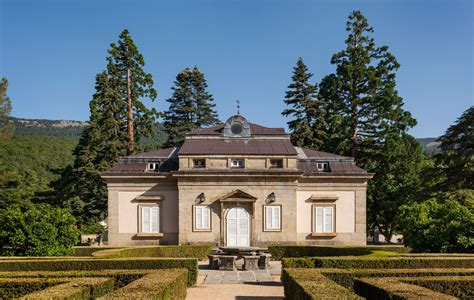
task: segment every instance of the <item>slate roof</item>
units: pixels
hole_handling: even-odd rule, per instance
[[[179,155],[286,155],[297,155],[295,148],[288,139],[275,139],[271,140],[255,139],[238,139],[234,140],[230,139],[187,139],[179,151]]]
[[[256,136],[267,135],[286,135],[284,128],[270,128],[255,124],[249,122],[251,134]],[[205,128],[198,129],[188,134],[191,136],[200,136],[207,135],[214,136],[221,135],[224,128],[224,123],[216,126]]]

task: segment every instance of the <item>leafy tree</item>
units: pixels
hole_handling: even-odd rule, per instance
[[[166,146],[171,147],[179,145],[184,141],[186,134],[197,128],[214,125],[220,123],[217,113],[214,109],[215,106],[213,97],[207,90],[207,82],[202,72],[196,66],[194,69],[184,68],[176,77],[174,84],[172,97],[166,100],[170,105],[168,110],[164,114],[164,126],[168,134],[168,138]]]
[[[109,51],[108,64],[108,73],[113,79],[116,91],[126,103],[127,107],[126,119],[127,123],[128,143],[127,154],[132,155],[135,151],[135,144],[140,138],[140,136],[150,136],[152,133],[152,128],[156,114],[155,109],[149,110],[140,99],[144,97],[149,97],[152,101],[157,97],[157,93],[153,86],[153,79],[151,74],[144,72],[143,67],[145,64],[143,56],[138,50],[129,34],[128,30],[126,29],[120,34],[118,44],[112,43]]]
[[[396,59],[388,50],[387,46],[376,47],[374,40],[371,36],[373,29],[360,11],[353,11],[349,17],[346,29],[348,36],[345,49],[333,55],[331,63],[336,65],[336,73],[324,77],[320,85],[320,97],[328,102],[327,106],[329,127],[333,131],[328,134],[328,139],[324,143],[335,147],[336,152],[353,157],[359,162],[372,155],[378,147],[382,147],[386,138],[389,134],[399,135],[416,124],[410,113],[403,109],[403,101],[396,89],[396,72],[400,66]]]
[[[376,159],[372,160],[372,164],[371,169],[375,174],[368,187],[367,208],[371,212],[368,216],[368,222],[371,227],[376,227],[384,236],[387,242],[391,241],[396,225],[396,219],[399,207],[404,204],[412,202],[416,199],[420,192],[421,180],[420,174],[425,160],[422,149],[417,140],[408,134],[401,135],[403,136],[392,135],[388,137]]]
[[[318,99],[317,94],[318,89],[317,84],[311,84],[309,81],[313,75],[309,72],[307,67],[304,63],[302,58],[299,58],[293,71],[292,82],[288,87],[289,89],[286,93],[284,102],[288,107],[281,114],[286,117],[291,116],[293,119],[287,122],[291,133],[291,140],[295,145],[313,148],[320,148],[322,143],[325,138],[325,124],[324,120],[325,112],[324,107]]]
[[[8,138],[12,136],[15,128],[13,122],[9,120],[9,116],[11,111],[11,103],[9,98],[7,95],[8,81],[6,78],[2,78],[0,82],[0,139]]]
[[[66,210],[59,208],[55,208],[45,205],[37,207],[32,205],[24,206],[12,206],[8,208],[0,210],[0,248],[4,255],[31,256],[50,256],[69,255],[73,253],[73,246],[78,242],[79,230],[74,226],[75,220],[71,213]]]
[[[445,133],[437,140],[441,143],[439,147],[440,151],[435,157],[437,164],[437,169],[441,171],[442,180],[436,188],[442,191],[451,191],[459,189],[474,189],[474,106],[470,106],[462,115],[455,124],[449,127]]]
[[[470,191],[451,193],[445,193],[421,203],[414,203],[400,207],[399,224],[400,230],[403,235],[405,244],[417,252],[472,252],[474,248],[474,191]]]

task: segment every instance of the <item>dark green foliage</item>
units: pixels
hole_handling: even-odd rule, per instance
[[[380,232],[385,236],[387,242],[391,241],[394,230],[399,207],[403,204],[413,202],[420,193],[420,188],[422,184],[421,172],[424,161],[424,157],[422,149],[416,139],[407,134],[397,135],[390,134],[381,148],[381,151],[371,158],[370,166],[370,170],[375,173],[368,186],[367,209],[371,212],[368,216],[368,220],[369,228],[378,228]]]
[[[0,83],[0,140],[10,138],[13,134],[15,130],[14,124],[9,118],[11,110],[11,102],[7,94],[8,84],[8,80],[5,78],[1,78]]]
[[[5,209],[0,210],[0,250],[3,255],[32,256],[50,256],[67,255],[73,253],[73,247],[78,241],[79,231],[74,227],[75,223],[74,217],[66,210],[58,208],[54,208],[47,205],[36,207],[31,204],[26,206],[11,206]]]
[[[78,139],[80,136],[83,130],[87,125],[86,122],[67,120],[59,120],[37,119],[26,119],[22,118],[10,117],[10,119],[15,125],[15,136],[51,136],[67,138],[71,138]]]
[[[59,178],[59,170],[72,163],[73,159],[72,151],[78,142],[74,139],[66,138],[43,136],[39,137],[33,136],[16,136],[7,140],[0,140],[0,209],[20,202],[27,202],[31,199],[34,202],[44,201],[42,199],[52,191],[50,183]]]
[[[187,269],[172,269],[167,271],[161,270],[155,271],[148,274],[111,294],[107,295],[105,299],[114,299],[121,298],[125,299],[138,298],[142,299],[146,298],[159,299],[186,299],[187,279]]]
[[[36,291],[44,289],[64,282],[64,280],[44,280],[20,279],[16,278],[18,279],[12,280],[0,281],[0,299],[9,299],[18,298]]]
[[[326,256],[359,256],[371,254],[375,250],[381,250],[401,253],[408,252],[408,248],[399,246],[379,247],[375,246],[373,247],[369,246],[365,247],[353,247],[321,246],[288,245],[270,245],[267,250],[272,254],[272,259],[278,260],[283,258],[294,257]]]
[[[78,278],[74,279],[69,279],[69,282],[59,284],[24,296],[28,299],[95,299],[103,296],[113,291],[114,289],[114,278]]]
[[[411,258],[407,257],[385,258],[369,257],[336,257],[332,258],[316,257],[306,257],[302,258],[283,258],[282,263],[283,267],[294,268],[346,268],[385,269],[414,268],[474,268],[474,257],[454,257],[450,258],[446,257],[415,257]]]
[[[74,253],[71,255],[76,256],[91,256],[94,252],[106,250],[111,249],[118,249],[118,247],[102,247],[80,246],[76,246],[78,247],[74,247]]]
[[[183,143],[186,134],[198,128],[214,125],[220,123],[216,112],[214,108],[215,106],[213,97],[207,90],[207,83],[203,73],[196,67],[192,69],[186,68],[177,75],[174,84],[172,97],[166,100],[170,104],[168,109],[164,114],[164,127],[166,128],[168,135],[167,147],[171,147],[178,146]]]
[[[143,68],[145,64],[144,58],[133,41],[127,29],[124,29],[120,35],[117,44],[113,43],[108,51],[110,55],[107,59],[108,63],[107,68],[107,74],[111,83],[111,87],[114,92],[113,98],[120,104],[113,118],[126,124],[126,128],[121,128],[126,136],[128,156],[135,153],[135,142],[138,142],[142,136],[151,136],[156,113],[154,109],[150,110],[143,104],[142,99],[147,97],[152,101],[157,97],[157,93],[153,86],[154,82],[151,74],[144,71]]]
[[[142,258],[120,259],[94,259],[82,258],[80,259],[66,258],[64,259],[54,259],[50,260],[42,259],[4,260],[0,260],[0,271],[60,271],[83,270],[101,270],[114,269],[118,270],[149,269],[171,269],[184,268],[188,269],[188,286],[194,285],[197,279],[198,263],[197,259],[187,258]]]
[[[318,89],[317,84],[311,84],[309,81],[313,75],[309,72],[307,67],[304,63],[302,58],[299,58],[293,71],[292,82],[288,87],[284,101],[288,107],[281,114],[286,117],[293,117],[287,123],[290,130],[292,143],[297,146],[316,149],[320,148],[323,142],[326,138],[325,133],[325,112],[324,105],[319,101],[317,93]]]
[[[181,245],[179,246],[166,246],[146,247],[142,247],[110,249],[96,252],[92,253],[92,256],[99,258],[119,258],[142,257],[168,257],[191,258],[197,258],[198,260],[202,260],[206,258],[210,254],[212,250],[212,246],[196,245]]]
[[[403,279],[402,281],[407,283],[414,284],[425,287],[438,292],[454,296],[461,299],[474,299],[474,276],[457,276],[455,277],[451,276],[447,277],[434,277],[430,278],[420,277],[415,278]]]
[[[471,189],[452,193],[439,194],[437,198],[430,199],[421,203],[414,203],[410,205],[405,205],[400,208],[399,224],[400,230],[404,237],[404,243],[412,248],[415,252],[473,252],[474,248],[474,193]]]
[[[346,299],[362,299],[349,290],[337,284],[319,272],[315,272],[311,269],[290,269],[286,268],[282,270],[281,278],[284,287],[285,297],[288,299]]]
[[[454,124],[450,126],[444,134],[437,140],[441,143],[439,147],[440,151],[436,156],[437,168],[440,172],[443,178],[442,182],[439,184],[438,189],[442,191],[452,191],[460,189],[474,189],[474,106],[470,106]]]

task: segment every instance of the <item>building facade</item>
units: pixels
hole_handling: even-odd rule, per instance
[[[184,144],[179,148],[170,148],[124,157],[113,168],[102,174],[108,186],[108,206],[109,244],[114,246],[184,244],[211,244],[219,246],[266,246],[270,244],[299,244],[362,245],[366,243],[366,186],[371,174],[356,166],[352,158],[296,147],[292,143],[283,128],[269,128],[251,123],[239,114],[228,119],[225,124],[197,130],[187,135]]]

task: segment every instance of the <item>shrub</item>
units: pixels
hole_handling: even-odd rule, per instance
[[[156,299],[186,299],[187,277],[187,269],[174,269],[172,270],[160,270],[152,272],[124,287],[105,297],[105,299],[133,299],[143,299],[147,298]]]
[[[94,252],[112,249],[118,249],[118,247],[102,247],[80,246],[76,246],[75,248],[74,246],[74,251],[72,255],[75,256],[91,256]]]
[[[25,295],[22,299],[94,299],[106,295],[114,290],[114,278],[77,278],[66,283],[55,285],[51,287]]]
[[[452,300],[457,298],[433,291],[427,288],[402,282],[395,278],[362,278],[355,281],[354,289],[357,294],[369,299],[448,299]]]
[[[211,246],[199,245],[183,245],[179,246],[167,246],[145,247],[140,247],[112,249],[94,252],[93,251],[92,256],[100,258],[118,258],[141,257],[168,257],[191,258],[196,258],[200,260],[205,259],[210,254],[212,250]]]
[[[0,271],[61,271],[84,270],[131,269],[163,269],[184,268],[188,269],[188,285],[191,286],[195,284],[197,279],[198,265],[197,259],[189,258],[144,258],[122,259],[106,259],[84,258],[78,259],[66,258],[64,259],[51,259],[53,260],[40,259],[4,260],[0,260]]]
[[[372,257],[363,257],[359,258],[355,257],[336,257],[332,258],[316,257],[307,257],[303,258],[282,258],[282,267],[295,268],[359,268],[376,269],[383,268],[387,269],[410,268],[474,268],[474,257],[393,257],[380,258]]]
[[[13,279],[3,278],[0,281],[0,299],[8,299],[17,298],[36,291],[44,289],[48,287],[63,283],[66,281],[58,279],[52,279],[48,280],[35,278],[17,278]]]
[[[444,194],[443,197],[448,198],[432,199],[428,200],[422,203],[415,203],[400,207],[399,222],[398,220],[399,228],[404,237],[404,243],[412,248],[415,252],[473,252],[474,248],[474,240],[473,236],[474,228],[474,193],[469,193],[468,199],[457,199],[457,194]]]
[[[389,246],[379,247],[375,246],[359,247],[314,246],[300,245],[272,245],[267,248],[271,254],[273,259],[281,259],[284,257],[300,257],[323,256],[359,256],[371,254],[376,250],[381,250],[399,253],[408,252],[408,248],[399,246]]]
[[[474,299],[474,276],[441,276],[439,277],[434,277],[428,278],[424,277],[420,277],[405,279],[407,278],[401,279],[401,281],[425,287],[435,291],[454,296],[458,298],[465,299]]]
[[[285,297],[288,299],[326,299],[330,298],[332,299],[336,298],[345,299],[362,299],[347,289],[337,284],[323,275],[319,272],[315,272],[309,268],[308,270],[302,269],[282,269],[282,281],[284,288]]]
[[[15,206],[0,210],[0,249],[4,255],[33,256],[49,256],[68,255],[73,253],[73,246],[78,242],[79,231],[74,227],[75,221],[74,217],[66,210],[45,205],[39,206],[26,205],[28,206]]]

